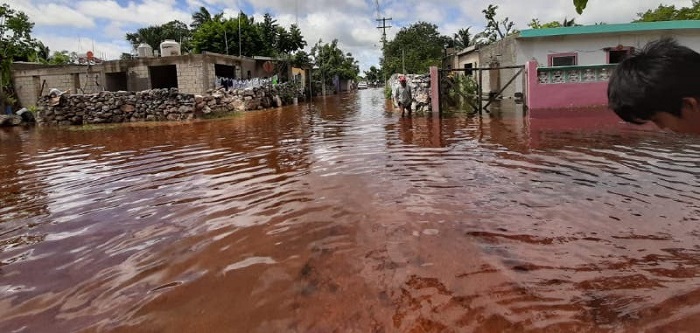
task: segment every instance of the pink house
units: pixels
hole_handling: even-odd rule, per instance
[[[608,80],[612,69],[632,50],[643,47],[647,42],[664,37],[674,37],[682,44],[700,52],[700,21],[668,21],[661,22],[597,25],[523,30],[516,39],[515,51],[517,64],[525,64],[526,73],[522,89],[532,116],[566,112],[567,109],[605,107],[607,103],[607,92]]]

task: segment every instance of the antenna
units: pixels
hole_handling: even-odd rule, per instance
[[[376,6],[376,17],[377,19],[381,18],[381,12],[379,2],[379,0],[375,0]]]

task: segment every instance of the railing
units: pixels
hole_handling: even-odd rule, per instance
[[[598,82],[607,82],[613,69],[615,68],[616,64],[608,64],[604,65],[578,66],[538,67],[537,71],[538,81],[541,84],[581,83]]]

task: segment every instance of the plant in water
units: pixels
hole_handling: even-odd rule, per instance
[[[450,75],[445,83],[447,102],[450,106],[453,106],[460,110],[467,110],[468,113],[474,112],[471,106],[474,102],[478,91],[478,87],[477,83],[471,75]]]

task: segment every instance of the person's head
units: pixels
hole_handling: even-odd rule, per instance
[[[402,86],[406,86],[407,82],[407,80],[405,76],[400,76],[399,79],[399,81]]]
[[[662,128],[666,128],[679,132],[690,132],[700,134],[700,54],[687,47],[679,45],[674,39],[664,38],[647,44],[643,49],[634,52],[620,63],[614,70],[609,81],[608,92],[609,107],[624,121],[637,124],[643,124],[650,120]]]

